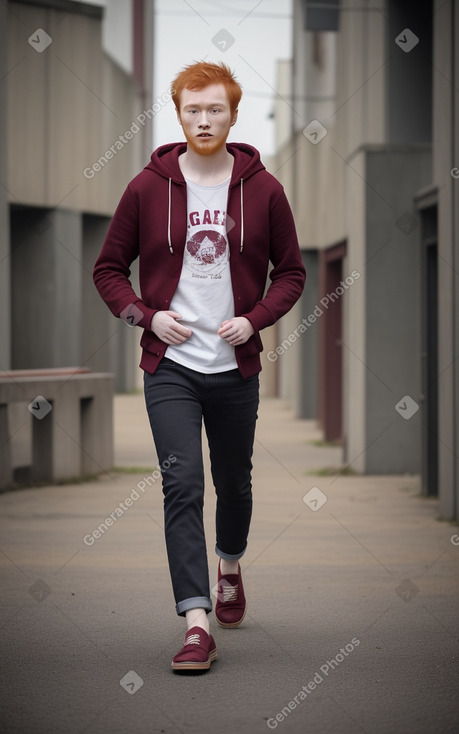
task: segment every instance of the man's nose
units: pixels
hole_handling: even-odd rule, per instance
[[[210,123],[208,119],[207,114],[204,112],[202,112],[200,116],[200,119],[198,125],[200,127],[209,127]]]

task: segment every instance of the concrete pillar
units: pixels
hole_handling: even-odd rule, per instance
[[[436,0],[434,7],[434,66],[437,72],[434,76],[433,128],[434,132],[434,173],[433,180],[438,189],[438,294],[439,333],[438,346],[438,375],[439,482],[440,516],[446,519],[459,519],[459,514],[459,326],[459,286],[458,275],[459,253],[459,179],[455,177],[459,168],[459,134],[458,130],[459,110],[457,87],[459,76],[459,56],[456,50],[459,42],[459,11],[454,0],[443,2]]]
[[[52,410],[50,413],[40,420],[35,419],[32,423],[32,463],[30,467],[30,480],[33,482],[48,482],[54,477],[53,464],[53,458],[54,448],[53,443],[55,435],[55,427],[54,422],[55,414]],[[68,477],[76,477],[78,472],[74,471],[73,462],[69,461],[72,472]],[[53,405],[53,401],[49,400],[50,405]],[[68,458],[65,453],[64,458]],[[64,477],[58,477],[59,479]]]
[[[419,410],[421,390],[421,284],[420,227],[414,209],[414,197],[417,191],[431,182],[431,147],[420,145],[385,147],[378,150],[368,150],[366,158],[366,283],[365,306],[366,331],[365,338],[365,433],[364,460],[366,473],[416,473],[420,472],[421,414]],[[409,396],[409,401],[405,401],[398,412],[395,406]]]
[[[452,479],[451,488],[454,493],[454,506],[451,517],[458,521],[459,517],[459,412],[458,408],[459,398],[459,282],[458,274],[459,256],[459,179],[454,179],[455,186],[452,195],[453,237],[451,243],[451,259],[454,269],[454,277],[452,317],[455,325],[453,334],[454,346],[454,365],[452,398],[455,405],[453,458]],[[459,55],[456,50],[453,55],[454,71],[454,83],[451,87],[452,97],[454,101],[453,124],[454,135],[453,156],[455,161],[459,160],[459,131],[458,127],[459,117],[459,100],[456,92],[459,78]],[[455,49],[459,48],[459,13],[456,6],[453,16],[454,24],[453,28]]]
[[[363,148],[353,158],[352,167],[346,166],[344,177],[344,189],[346,193],[347,239],[347,252],[345,262],[345,269],[347,273],[355,272],[360,274],[359,279],[347,293],[343,301],[343,419],[344,459],[345,463],[352,463],[352,468],[359,473],[365,473],[366,469],[365,463],[366,429],[365,421],[366,385],[366,237],[365,229],[366,223],[365,202],[366,198],[365,174],[366,156]]]
[[[92,397],[80,399],[80,421],[81,471],[83,475],[99,474],[102,470],[111,469],[114,464],[113,423],[113,382],[105,381],[98,385],[97,393]]]
[[[431,182],[431,148],[426,144],[386,146],[367,146],[352,162],[349,207],[351,216],[347,254],[346,271],[358,271],[360,275],[348,292],[345,303],[344,336],[345,383],[344,390],[345,460],[357,471],[371,474],[416,473],[420,472],[421,418],[419,408],[421,388],[420,360],[421,348],[420,300],[421,292],[420,267],[420,229],[414,206],[414,198],[418,190]],[[396,406],[407,395],[413,402],[405,411],[397,411]]]

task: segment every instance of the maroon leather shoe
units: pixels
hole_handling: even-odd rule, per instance
[[[217,651],[215,642],[212,636],[207,634],[205,630],[196,626],[187,631],[183,648],[174,656],[171,665],[174,670],[206,670],[210,668],[211,662],[217,659]]]
[[[218,571],[217,600],[215,608],[215,613],[219,626],[226,628],[236,628],[241,624],[245,616],[246,610],[246,603],[240,565],[238,563],[238,574],[229,574],[223,577],[220,570],[221,562],[219,560]]]

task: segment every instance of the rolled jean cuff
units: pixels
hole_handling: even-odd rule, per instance
[[[229,554],[225,553],[218,548],[218,546],[215,546],[215,551],[217,555],[218,556],[223,559],[229,561],[238,560],[245,554],[247,547],[247,543],[244,548],[240,553],[236,554]]]
[[[192,597],[179,602],[176,605],[176,609],[177,615],[181,616],[185,616],[186,611],[196,608],[204,608],[208,614],[212,611],[212,601],[207,597]]]

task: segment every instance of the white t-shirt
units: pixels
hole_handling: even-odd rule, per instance
[[[229,248],[226,229],[226,211],[230,178],[222,183],[211,187],[199,185],[186,179],[187,189],[187,237],[180,279],[169,308],[183,315],[180,323],[190,328],[193,332],[189,339],[179,345],[168,346],[165,356],[184,366],[202,373],[217,373],[237,368],[234,349],[216,333],[223,321],[234,317],[234,302],[229,262]]]

